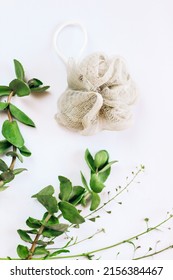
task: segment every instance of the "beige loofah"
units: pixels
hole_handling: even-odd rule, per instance
[[[132,121],[131,106],[135,103],[137,95],[136,87],[128,72],[124,61],[119,57],[108,58],[107,56],[101,53],[94,53],[85,58],[82,62],[78,64],[72,59],[69,60],[67,68],[68,87],[66,91],[63,93],[58,102],[59,111],[56,116],[57,121],[64,126],[68,128],[79,132],[85,135],[89,135],[94,134],[101,130],[121,130],[130,126]]]

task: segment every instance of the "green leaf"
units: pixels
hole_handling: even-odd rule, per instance
[[[11,92],[11,89],[7,86],[0,86],[0,97],[4,96],[8,96]]]
[[[21,146],[23,147],[19,148],[20,153],[24,156],[27,157],[31,156],[32,153],[28,150],[26,146]]]
[[[94,192],[99,193],[100,193],[105,186],[104,185],[99,179],[97,174],[91,174],[90,185],[91,188]]]
[[[21,239],[26,242],[32,243],[32,240],[30,236],[24,231],[20,229],[18,230],[17,231]]]
[[[23,159],[21,155],[13,151],[10,151],[6,153],[6,156],[16,157],[21,161],[19,162],[23,162]]]
[[[110,165],[112,165],[117,162],[119,161],[112,161],[110,162],[100,170],[99,169],[99,173],[100,173],[104,172],[112,166]]]
[[[8,169],[8,167],[6,163],[1,159],[0,160],[0,170],[3,171],[7,171]]]
[[[90,192],[90,190],[86,180],[82,172],[80,172],[81,176],[81,179],[84,186],[87,191]]]
[[[98,194],[94,192],[92,192],[91,195],[91,203],[90,210],[93,211],[96,209],[97,209],[98,205],[99,207],[100,202],[100,198]]]
[[[35,127],[35,125],[33,121],[23,112],[18,108],[12,104],[10,104],[9,107],[10,111],[14,118],[15,118],[22,123],[23,123],[29,126]]]
[[[9,104],[10,103],[4,102],[0,102],[0,111],[1,111],[7,108]]]
[[[41,221],[33,218],[31,217],[29,217],[26,221],[27,226],[34,229],[37,229],[41,227]]]
[[[88,149],[85,151],[85,160],[91,170],[91,171],[95,172],[96,171],[94,163],[94,160]]]
[[[46,224],[49,225],[54,225],[59,224],[59,219],[53,215],[52,215]],[[43,224],[44,223],[45,225],[45,220],[47,217],[49,213],[47,212],[45,213],[44,213],[41,223]]]
[[[23,172],[23,171],[27,171],[27,169],[25,168],[16,168],[18,169],[14,169],[13,172],[14,175],[17,175]]]
[[[56,198],[52,196],[54,194],[54,190],[53,186],[50,185],[48,186],[43,189],[38,193],[32,196],[33,197],[37,198],[38,201],[47,209],[50,214],[52,214],[58,212],[58,207]]]
[[[18,60],[14,59],[14,63],[16,76],[18,79],[24,81],[25,75],[24,70],[22,65]]]
[[[26,233],[33,234],[37,234],[38,232],[38,230],[34,229],[30,230],[25,230]]]
[[[6,151],[7,150],[12,146],[11,143],[10,144],[7,140],[4,140],[0,141],[0,155],[5,153]]]
[[[69,199],[69,203],[74,204],[72,205],[77,205],[79,203],[83,197],[85,193],[85,188],[84,188],[80,186],[75,186],[72,188],[72,192]]]
[[[41,196],[37,196],[37,200],[47,209],[50,214],[54,214],[54,213],[58,212],[58,207],[56,198],[50,195],[39,195]]]
[[[45,237],[50,238],[59,236],[63,234],[63,232],[62,231],[52,230],[54,229],[49,229],[45,228],[42,233],[43,237]]]
[[[8,171],[4,171],[4,172],[0,174],[0,179],[6,183],[12,181],[14,178],[15,177],[12,171],[10,170],[6,170]]]
[[[28,84],[31,89],[33,88],[37,88],[42,85],[43,85],[42,81],[39,80],[35,78],[34,78],[30,80],[29,79]]]
[[[49,253],[49,251],[43,246],[40,246],[36,247],[34,251],[34,255],[44,255]]]
[[[65,201],[61,201],[63,202],[59,202],[59,207],[61,211],[64,218],[65,219],[74,224],[79,224],[85,222],[85,219],[80,215],[78,211],[74,206],[69,203]]]
[[[58,250],[49,255],[49,257],[54,257],[62,253],[69,253],[70,251],[65,249],[61,249],[59,250]]]
[[[54,194],[54,190],[53,186],[50,185],[44,188],[39,192],[31,197],[36,198],[39,196],[45,195],[43,196],[49,195],[53,195]]]
[[[42,222],[44,223],[42,223],[46,228],[56,230],[54,231],[62,232],[62,233],[66,231],[69,226],[70,225],[64,224],[60,223],[62,224],[57,224],[51,225],[47,223]]]
[[[26,246],[20,245],[18,245],[17,249],[17,253],[20,258],[22,259],[26,259],[27,258],[29,254],[29,250]]]
[[[30,94],[31,92],[31,91],[28,85],[24,82],[19,79],[14,79],[9,85],[10,89],[16,94],[20,97],[26,96]]]
[[[45,86],[43,87],[31,88],[31,92],[36,93],[41,93],[45,91],[51,87],[49,86]]]
[[[15,121],[9,122],[11,121],[7,120],[3,123],[2,129],[2,133],[3,135],[6,139],[9,142],[13,145],[19,148],[24,146],[24,140],[19,129],[17,122]]]
[[[71,193],[72,191],[72,185],[71,181],[67,178],[62,176],[58,176],[58,178],[60,182],[60,191],[59,198],[63,201],[68,201]]]
[[[99,171],[98,176],[98,177],[101,182],[104,183],[106,181],[110,174],[111,168],[112,167],[109,168],[105,171],[100,173]]]
[[[38,245],[45,246],[52,244],[54,244],[53,240],[52,242],[47,242],[40,240],[38,240],[37,243]]]
[[[100,150],[102,151],[97,152],[95,156],[94,163],[95,167],[99,169],[105,165],[108,161],[109,159],[109,155],[107,151],[105,150]]]

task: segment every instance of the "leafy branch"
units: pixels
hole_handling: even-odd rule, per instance
[[[0,140],[0,156],[6,155],[7,157],[11,157],[11,162],[8,167],[8,164],[4,160],[0,159],[0,191],[4,190],[9,186],[5,185],[10,182],[14,179],[16,175],[26,170],[25,168],[19,168],[15,169],[15,164],[17,159],[21,162],[23,162],[23,156],[28,157],[32,154],[25,145],[24,139],[18,125],[18,121],[28,126],[35,127],[35,125],[31,118],[30,118],[22,111],[12,103],[12,99],[14,96],[20,97],[29,96],[33,92],[43,92],[47,90],[50,86],[42,86],[43,83],[39,80],[34,78],[26,82],[24,69],[22,65],[19,61],[15,60],[14,59],[14,63],[16,78],[10,82],[8,86],[0,85],[0,111],[7,114],[7,120],[4,121],[2,125],[2,135],[5,139]],[[6,100],[2,99],[6,98]]]
[[[112,164],[116,162],[116,161],[109,162],[109,154],[104,150],[98,151],[94,159],[88,150],[86,150],[85,159],[90,169],[90,179],[89,184],[83,174],[81,172],[81,178],[83,186],[79,185],[77,186],[73,186],[71,181],[67,178],[63,176],[59,176],[58,178],[60,185],[60,191],[58,197],[54,197],[54,190],[53,186],[49,185],[33,196],[35,198],[45,207],[47,211],[40,220],[30,217],[27,219],[26,223],[30,230],[18,230],[18,234],[22,240],[31,244],[30,248],[19,244],[16,251],[21,259],[31,259],[38,255],[44,255],[44,258],[50,258],[60,254],[70,252],[65,248],[61,248],[51,253],[47,246],[54,244],[54,239],[65,233],[73,226],[78,227],[85,222],[85,218],[82,216],[81,211],[77,206],[84,206],[90,204],[90,211],[96,210],[99,205],[101,200],[99,194],[105,188],[104,184],[110,173]],[[34,233],[35,237],[31,238]],[[77,245],[79,242],[75,242]]]
[[[85,160],[90,170],[90,179],[87,181],[83,173],[81,171],[81,179],[82,185],[74,186],[70,180],[62,175],[58,177],[60,188],[59,194],[55,196],[55,190],[53,186],[49,185],[31,197],[36,199],[46,210],[41,219],[30,217],[26,220],[27,230],[20,229],[17,231],[22,241],[29,245],[18,244],[17,249],[18,258],[14,259],[31,260],[60,259],[77,258],[84,257],[90,260],[94,258],[95,254],[107,250],[126,244],[130,244],[134,246],[134,253],[140,246],[135,245],[136,241],[142,236],[149,234],[156,230],[160,230],[163,225],[173,218],[173,215],[169,213],[167,217],[155,226],[149,226],[149,218],[144,219],[148,227],[143,231],[128,238],[122,240],[113,244],[90,251],[74,254],[70,254],[70,248],[84,242],[88,241],[99,233],[103,232],[103,229],[99,230],[95,233],[83,239],[69,237],[69,240],[62,246],[58,248],[53,248],[52,246],[55,242],[56,239],[64,235],[66,238],[72,227],[79,228],[84,223],[97,220],[95,219],[100,216],[92,217],[95,213],[103,209],[107,205],[117,198],[121,194],[133,183],[138,175],[144,170],[144,166],[142,165],[134,172],[132,172],[132,176],[123,188],[116,189],[116,194],[114,195],[106,202],[101,203],[101,198],[100,194],[105,187],[105,183],[111,171],[111,165],[117,161],[109,161],[109,155],[107,151],[103,150],[97,152],[94,159],[88,150],[85,151]],[[133,257],[133,259],[140,259],[149,257],[155,255],[172,248],[173,246],[171,245],[163,249],[153,252],[137,258]],[[85,208],[90,212],[84,216],[81,211]],[[1,259],[12,259],[9,257],[5,258],[0,258]]]

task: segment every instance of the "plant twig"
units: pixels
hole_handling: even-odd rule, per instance
[[[35,238],[29,251],[29,254],[27,259],[29,260],[33,258],[32,257],[34,253],[35,249],[37,245],[37,243],[45,227],[46,226],[42,225],[39,230]],[[47,217],[45,218],[44,222],[47,223],[52,216],[52,214],[48,213]]]

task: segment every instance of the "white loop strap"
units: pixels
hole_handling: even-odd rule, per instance
[[[62,30],[67,27],[70,26],[78,26],[80,28],[84,35],[84,38],[82,46],[79,52],[78,58],[80,57],[86,46],[87,42],[87,32],[85,28],[79,23],[77,22],[69,21],[67,22],[66,22],[59,27],[56,31],[54,37],[54,46],[56,51],[58,55],[66,65],[68,61],[68,60],[66,56],[61,52],[58,46],[58,37]]]

